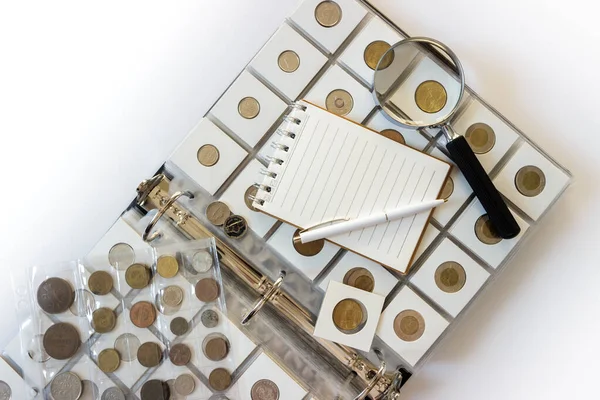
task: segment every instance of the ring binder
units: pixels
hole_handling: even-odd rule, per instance
[[[151,236],[150,233],[156,224],[168,209],[182,196],[186,196],[193,200],[194,196],[192,192],[187,191],[185,192],[181,191],[175,193],[167,200],[163,206],[152,219],[145,229],[142,237],[145,242],[150,242],[156,239],[162,235],[160,232],[154,232]]]
[[[251,310],[245,315],[243,317],[241,321],[241,325],[245,325],[249,323],[254,316],[263,308],[265,304],[273,299],[278,293],[281,286],[286,275],[285,271],[281,271],[279,278],[275,281],[271,287],[255,304],[252,310]]]

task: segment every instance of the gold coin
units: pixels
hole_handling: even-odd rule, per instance
[[[546,183],[545,173],[540,168],[530,165],[521,168],[517,173],[515,177],[515,185],[518,191],[523,195],[527,197],[534,197],[540,194],[544,190]]]
[[[279,55],[278,60],[278,65],[281,70],[287,73],[291,73],[295,71],[299,68],[300,64],[300,59],[297,53],[291,50],[286,50]]]
[[[209,221],[216,226],[220,226],[224,224],[231,214],[229,207],[225,203],[218,201],[216,201],[209,204],[206,210],[206,215]]]
[[[447,293],[455,293],[461,290],[464,286],[466,282],[466,273],[463,267],[459,263],[452,261],[448,261],[439,265],[435,272],[435,282],[439,289]]]
[[[258,192],[258,188],[254,185],[251,185],[246,191],[244,195],[244,200],[246,205],[250,210],[254,211],[258,211],[253,205],[253,200],[250,198],[255,198]]]
[[[109,308],[103,307],[96,310],[92,313],[92,326],[96,333],[106,333],[110,332],[115,328],[116,324],[116,316],[113,310]]]
[[[197,158],[200,163],[201,164],[206,167],[212,167],[218,162],[220,158],[220,154],[218,148],[211,144],[206,144],[201,146],[197,153]]]
[[[150,271],[146,266],[142,264],[137,263],[132,265],[126,270],[125,275],[125,279],[128,285],[134,289],[142,289],[146,287],[149,283],[151,275],[150,276]]]
[[[484,123],[475,123],[468,128],[465,134],[465,138],[469,144],[475,154],[483,154],[488,152],[495,146],[496,136],[494,130],[488,125]]]
[[[315,9],[315,18],[318,23],[322,26],[326,28],[330,28],[335,26],[341,21],[342,15],[342,11],[340,7],[336,2],[332,1],[324,1],[319,3]]]
[[[302,243],[299,238],[300,229],[297,229],[292,237],[292,243],[295,250],[300,254],[304,256],[309,257],[313,256],[319,253],[324,247],[325,241],[322,239],[314,241],[307,243]]]
[[[395,56],[394,51],[391,51],[386,54],[385,53],[389,50],[391,46],[387,42],[378,40],[377,41],[371,42],[365,49],[363,57],[365,62],[370,69],[375,70],[379,62],[379,70],[385,69],[391,65],[394,60]],[[381,57],[385,54],[385,57]]]
[[[453,180],[449,175],[448,177],[441,192],[440,197],[443,199],[448,199],[452,194],[454,190],[454,184]]]
[[[343,283],[350,286],[369,292],[372,292],[374,288],[375,280],[371,272],[365,268],[357,267],[353,268],[346,273],[343,279]]]
[[[252,97],[246,97],[239,101],[238,107],[238,111],[240,115],[244,118],[248,119],[252,119],[259,115],[260,111],[260,104],[256,98]]]
[[[335,114],[343,116],[349,114],[353,108],[353,98],[350,93],[345,90],[341,89],[336,89],[329,93],[326,99],[326,109]]]
[[[405,145],[406,143],[404,138],[402,134],[399,132],[393,129],[386,129],[382,131],[381,130],[380,135],[381,135],[401,144]]]
[[[111,290],[113,286],[113,282],[112,277],[108,272],[104,271],[96,271],[91,274],[88,280],[88,286],[91,292],[96,295],[104,295],[108,294]]]
[[[415,92],[415,101],[418,107],[423,111],[427,113],[436,113],[442,110],[445,106],[447,102],[447,93],[443,85],[436,81],[430,80],[421,83],[417,88]]]
[[[361,330],[367,318],[364,306],[356,300],[352,299],[345,299],[336,304],[333,310],[332,317],[335,326],[342,332],[348,334],[355,333]]]
[[[415,310],[404,310],[395,317],[393,327],[396,334],[402,341],[411,342],[418,340],[423,334],[425,330],[425,322],[423,316]]]
[[[499,243],[502,239],[497,233],[490,220],[488,214],[484,214],[478,218],[475,224],[475,233],[478,239],[483,243],[489,245],[493,245]]]
[[[99,353],[98,358],[98,365],[101,371],[107,373],[111,373],[117,370],[120,364],[120,356],[118,352],[114,349],[105,349]]]
[[[168,255],[164,255],[157,258],[157,270],[158,274],[164,278],[171,278],[177,275],[179,268],[179,264],[176,258],[172,256]]]

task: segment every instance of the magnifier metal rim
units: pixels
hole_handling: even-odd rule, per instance
[[[372,90],[376,105],[380,107],[385,112],[383,113],[405,127],[412,128],[422,128],[439,127],[448,123],[460,106],[465,90],[465,80],[464,71],[461,62],[453,51],[446,45],[434,39],[426,37],[411,37],[396,43],[389,48],[381,57],[377,64],[375,70]],[[451,111],[446,115],[444,119],[433,124],[417,124],[405,119],[400,120],[399,118],[389,114],[379,100],[377,92],[375,88],[375,83],[377,75],[381,70],[379,68],[380,64],[391,51],[395,51],[396,48],[410,42],[429,44],[438,48],[448,55],[457,68],[460,79],[460,93],[455,105]]]

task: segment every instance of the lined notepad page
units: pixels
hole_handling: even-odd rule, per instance
[[[264,179],[263,185],[271,187],[270,192],[260,190],[258,198],[265,200],[264,204],[254,203],[254,207],[300,228],[307,228],[328,221],[339,219],[352,219],[378,212],[397,208],[403,205],[437,199],[451,167],[449,164],[388,139],[373,131],[305,102],[298,102],[308,108],[304,111],[296,110],[291,114],[300,120],[300,125],[290,124],[296,135],[294,139],[284,136],[280,142],[282,148],[275,151],[269,169],[277,176]],[[380,263],[403,272],[407,269],[431,214],[427,212],[399,220],[327,238],[332,242]]]

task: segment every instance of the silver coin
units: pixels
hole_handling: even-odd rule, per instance
[[[111,387],[104,391],[101,397],[101,400],[126,400],[124,393],[117,387]]]
[[[43,339],[44,335],[35,335],[31,340],[27,351],[30,358],[34,361],[40,363],[46,362],[50,357],[45,350],[43,344]]]
[[[78,376],[71,372],[64,372],[55,376],[50,385],[50,390],[53,400],[78,400],[82,392],[82,383]]]
[[[1,380],[0,381],[0,400],[9,400],[11,399],[12,391],[10,386],[5,382]]]
[[[183,289],[175,285],[171,285],[161,290],[162,297],[161,299],[164,304],[171,307],[175,307],[179,306],[182,302],[184,295]]]
[[[134,263],[135,259],[135,253],[133,249],[129,244],[123,243],[118,243],[113,246],[109,251],[108,258],[109,262],[112,266],[118,270],[126,270],[130,265]]]
[[[170,379],[166,381],[166,382],[169,387],[169,389],[170,395],[169,400],[185,400],[186,396],[181,395],[177,393],[175,383],[175,379]]]
[[[75,291],[75,299],[73,303],[70,307],[70,312],[75,315],[79,317],[85,317],[91,315],[95,308],[95,299],[93,294],[87,290],[83,289],[79,289]]]
[[[83,380],[82,383],[82,393],[79,399],[80,400],[97,400],[99,396],[99,392],[98,388],[96,384],[88,380]]]
[[[203,325],[207,328],[213,328],[217,326],[219,322],[219,316],[217,312],[213,310],[205,310],[201,315],[201,321]]]
[[[173,315],[179,311],[181,307],[182,303],[176,306],[171,306],[167,304],[163,301],[162,294],[161,292],[160,292],[156,294],[155,299],[155,306],[159,312],[163,314],[164,315]]]
[[[124,333],[115,339],[114,347],[118,352],[120,356],[122,361],[127,362],[135,361],[137,358],[137,353],[139,348],[141,344],[140,340],[134,334],[128,333]]]
[[[209,252],[204,250],[200,250],[193,255],[192,260],[193,267],[197,272],[202,273],[209,271],[213,265],[213,257]]]
[[[188,374],[182,374],[175,379],[174,386],[175,392],[181,396],[185,396],[190,395],[194,391],[195,387],[195,381],[192,375]]]

